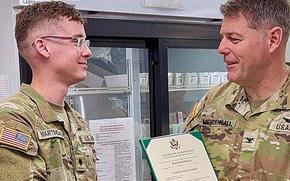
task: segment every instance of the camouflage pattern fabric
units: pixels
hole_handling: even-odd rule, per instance
[[[234,83],[226,82],[221,85],[211,88],[201,101],[193,107],[191,115],[187,118],[186,123],[185,131],[198,130],[202,133],[208,152],[220,181],[290,181],[290,85],[289,76],[288,79],[281,89],[276,92],[268,99],[256,110],[252,113],[244,88]]]
[[[71,108],[65,103],[65,107],[70,123],[70,127],[64,127],[63,121],[58,119],[55,113],[46,101],[35,91],[29,85],[22,85],[20,92],[0,103],[0,153],[1,157],[0,162],[0,180],[43,180],[54,181],[58,180],[65,181],[85,181],[96,180],[96,159],[94,147],[94,141],[87,124],[76,111]]]

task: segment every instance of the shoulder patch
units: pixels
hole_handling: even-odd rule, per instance
[[[199,102],[193,107],[192,112],[192,117],[195,118],[198,114],[201,108],[201,102]]]
[[[184,131],[186,131],[186,132],[192,129],[193,127],[192,122],[194,119],[199,113],[201,109],[201,101],[199,102],[193,106],[192,111],[188,117],[187,118],[185,122],[185,127]]]
[[[186,125],[190,123],[189,122],[197,116],[201,108],[201,102],[199,102],[193,106],[191,114],[189,115],[186,121]]]
[[[28,150],[28,147],[31,140],[31,136],[22,132],[18,131],[17,130],[5,127],[4,126],[1,130],[0,128],[0,144],[8,145],[12,147],[13,147],[26,151]]]

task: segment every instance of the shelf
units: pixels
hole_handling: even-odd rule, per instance
[[[209,90],[211,86],[202,86],[194,87],[190,86],[192,87],[188,86],[170,86],[169,88],[169,92],[182,91],[190,91],[205,90]]]
[[[179,86],[170,86],[169,88],[169,92],[185,91],[191,91],[206,90],[210,90],[208,89],[212,86],[197,87],[193,87]],[[141,87],[141,93],[147,93],[149,92],[148,88],[144,87]]]
[[[104,94],[131,94],[131,91],[129,87],[99,87],[97,88],[69,88],[67,96],[78,96],[85,95]],[[169,92],[186,91],[209,90],[207,89],[211,88],[209,86],[205,87],[194,87],[176,86],[170,86],[169,88]],[[140,87],[141,94],[142,93],[148,93],[149,91],[147,87]]]
[[[69,88],[67,96],[75,96],[86,95],[103,94],[131,94],[131,91],[129,87],[99,87],[97,88]]]

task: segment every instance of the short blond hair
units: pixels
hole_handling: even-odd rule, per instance
[[[61,1],[51,1],[47,2],[40,2],[32,4],[27,6],[21,11],[16,15],[15,37],[20,53],[21,51],[21,45],[23,41],[27,38],[29,34],[35,31],[40,27],[48,23],[57,23],[64,19],[81,23],[81,24],[85,24],[86,22],[81,16],[79,11],[74,8],[73,6],[68,4]]]

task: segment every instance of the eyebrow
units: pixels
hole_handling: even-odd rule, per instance
[[[76,35],[72,35],[72,37],[82,37],[86,38],[87,37],[81,34],[74,34]]]
[[[243,37],[243,35],[239,33],[235,32],[224,33],[224,34],[220,32],[220,35],[223,36],[223,35],[230,36],[237,35],[239,37]]]

